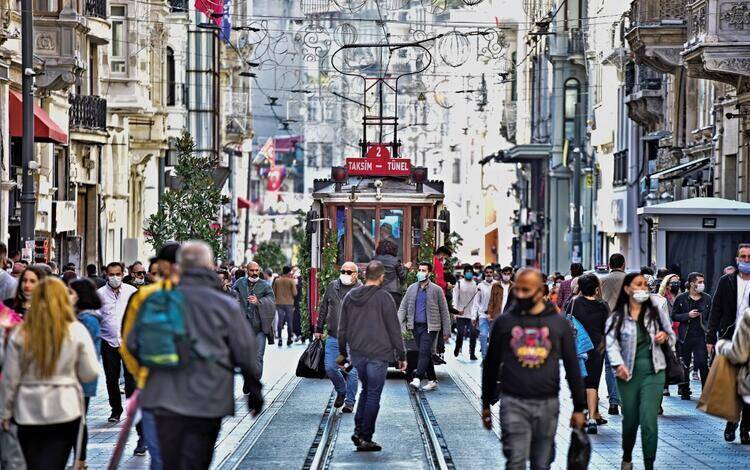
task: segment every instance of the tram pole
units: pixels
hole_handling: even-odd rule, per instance
[[[20,197],[21,215],[21,225],[20,229],[21,247],[25,248],[26,242],[34,240],[36,205],[33,174],[34,126],[33,103],[33,88],[34,80],[33,57],[33,11],[32,0],[22,0],[22,122],[23,135],[22,140],[22,184]]]

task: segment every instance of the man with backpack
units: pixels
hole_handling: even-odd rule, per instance
[[[274,293],[269,283],[261,279],[261,269],[258,263],[250,261],[246,266],[247,276],[241,278],[236,281],[233,287],[237,292],[242,310],[249,322],[255,335],[255,340],[257,348],[257,362],[258,378],[262,378],[263,364],[263,359],[266,343],[273,344],[274,340],[273,322],[276,315],[276,301]]]
[[[223,417],[233,415],[235,411],[234,390],[234,367],[239,368],[243,376],[249,407],[254,416],[261,411],[263,400],[255,353],[256,349],[254,334],[249,325],[242,320],[242,312],[234,299],[222,291],[218,276],[213,270],[213,252],[206,243],[199,241],[185,242],[179,252],[180,282],[169,297],[170,301],[161,311],[164,315],[148,315],[149,309],[158,309],[159,305],[148,305],[156,297],[150,296],[143,305],[129,339],[129,347],[136,350],[141,364],[147,358],[150,363],[147,386],[142,390],[141,407],[153,413],[156,419],[160,447],[164,468],[209,468]],[[171,319],[171,324],[157,323],[164,316]],[[153,325],[171,334],[157,334]],[[140,325],[150,317],[155,322],[150,325]],[[165,337],[172,338],[171,344],[164,341]],[[159,344],[147,344],[146,340]]]

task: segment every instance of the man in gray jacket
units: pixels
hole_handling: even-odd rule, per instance
[[[147,385],[142,392],[141,406],[153,413],[156,418],[160,448],[165,469],[186,468],[209,468],[213,455],[215,442],[220,430],[222,418],[235,414],[234,387],[234,367],[238,367],[244,377],[249,407],[254,415],[261,411],[263,401],[255,353],[256,349],[254,334],[235,299],[223,292],[217,275],[213,270],[213,252],[205,242],[191,241],[184,244],[178,255],[178,263],[183,274],[177,289],[185,296],[186,304],[183,314],[186,330],[193,341],[196,357],[188,366],[177,369],[151,369]]]
[[[352,289],[363,286],[358,278],[358,266],[352,262],[345,262],[341,267],[339,279],[332,282],[327,288],[320,304],[315,333],[315,338],[320,339],[327,328],[327,334],[324,357],[326,373],[333,383],[337,396],[334,406],[337,408],[343,406],[342,413],[353,413],[357,389],[358,377],[356,368],[352,368],[347,375],[336,363],[336,358],[339,350],[338,333],[339,320],[343,301],[346,296]]]
[[[410,385],[418,389],[429,368],[435,367],[432,361],[433,346],[441,332],[445,341],[450,338],[451,328],[451,322],[447,302],[442,288],[431,282],[432,264],[428,262],[420,262],[418,267],[417,281],[408,287],[397,314],[402,327],[406,324],[406,329],[412,332],[418,349],[419,355],[416,371]],[[423,390],[434,390],[437,386],[437,380],[430,380]]]

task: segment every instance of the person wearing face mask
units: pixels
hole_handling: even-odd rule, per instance
[[[338,328],[343,300],[350,291],[362,285],[358,278],[358,266],[352,262],[346,262],[341,266],[339,279],[335,280],[327,287],[320,303],[318,317],[315,329],[315,338],[320,339],[327,330],[324,356],[326,373],[332,382],[337,393],[337,397],[334,406],[338,408],[343,406],[342,412],[349,413],[353,412],[355,403],[357,389],[358,377],[356,369],[352,368],[349,373],[345,374],[335,361],[339,353],[338,334]]]
[[[417,281],[407,289],[398,311],[398,318],[402,328],[412,332],[418,349],[418,360],[416,370],[413,375],[410,385],[418,390],[421,386],[421,380],[425,378],[429,380],[422,390],[435,390],[437,386],[432,355],[439,333],[445,341],[450,338],[451,330],[451,323],[447,301],[442,289],[437,285],[431,282],[432,264],[428,262],[420,262],[418,267]]]
[[[137,261],[128,268],[128,275],[124,277],[123,282],[137,288],[137,289],[149,283],[146,278],[147,275],[145,267],[140,261]]]
[[[462,350],[464,337],[468,335],[470,339],[470,360],[477,360],[475,353],[476,345],[478,334],[474,321],[473,308],[473,303],[478,291],[476,282],[474,281],[473,270],[470,265],[466,264],[463,267],[463,274],[453,288],[453,304],[456,311],[455,317],[457,330],[456,343],[454,351],[454,356],[458,357]]]
[[[137,290],[134,286],[123,283],[124,265],[118,261],[107,264],[106,271],[107,284],[97,290],[102,303],[100,313],[102,318],[100,335],[102,340],[101,345],[101,353],[111,412],[108,421],[114,423],[119,421],[123,411],[122,399],[120,394],[119,379],[122,371],[125,370],[126,393],[128,397],[135,388],[134,380],[124,367],[119,350],[121,343],[121,326],[129,300]]]
[[[474,301],[473,312],[475,324],[478,326],[480,347],[480,351],[483,358],[485,358],[487,353],[487,348],[492,319],[488,316],[488,312],[491,296],[492,288],[494,281],[494,269],[490,266],[484,267],[484,279],[478,282],[478,291]]]
[[[750,243],[743,243],[738,246],[736,261],[737,269],[734,273],[722,275],[713,296],[706,337],[708,353],[712,354],[715,345],[719,339],[731,340],[734,334],[736,325],[740,323],[745,310],[750,306]],[[742,410],[740,426],[740,439],[742,444],[750,445],[750,404],[745,403]],[[727,442],[735,441],[738,423],[728,422],[724,432],[724,437]]]
[[[243,311],[251,326],[256,336],[257,354],[257,368],[259,372],[258,380],[261,378],[263,369],[263,359],[266,344],[273,344],[274,340],[273,322],[276,315],[276,301],[274,293],[269,283],[261,279],[261,267],[255,262],[250,261],[246,266],[247,276],[237,279],[233,287],[238,293],[238,297]]]
[[[623,280],[623,286],[614,311],[606,321],[606,352],[617,377],[622,409],[622,470],[633,469],[632,455],[637,433],[640,426],[644,462],[646,470],[654,469],[658,439],[657,421],[665,380],[666,358],[660,345],[667,343],[673,348],[676,342],[668,312],[663,302],[655,303],[656,296],[650,294],[645,277],[639,273],[629,273]]]
[[[489,346],[482,373],[482,419],[485,429],[492,429],[491,404],[501,399],[500,420],[502,432],[502,446],[508,469],[526,468],[528,461],[533,469],[549,469],[554,459],[555,438],[559,416],[560,360],[562,360],[573,403],[570,425],[580,429],[584,424],[583,410],[586,406],[586,397],[572,329],[567,320],[557,313],[555,306],[543,300],[543,279],[540,271],[525,267],[517,273],[513,291],[513,301],[507,312],[494,321]]]
[[[657,295],[654,299],[655,302],[661,302],[671,317],[674,303],[676,297],[680,292],[680,279],[678,275],[671,273],[663,276],[658,288]],[[670,396],[669,385],[665,385],[664,392],[664,396]],[[681,354],[680,349],[681,345],[678,341],[676,348],[678,356]],[[678,326],[677,323],[673,323],[673,330],[676,330]],[[660,410],[660,414],[662,414],[663,410]]]
[[[513,269],[509,266],[505,266],[500,272],[496,274],[495,281],[492,285],[490,295],[490,299],[487,310],[487,315],[491,323],[503,313],[509,304],[509,300],[513,285],[512,279]]]
[[[678,295],[674,302],[672,313],[673,320],[679,323],[678,332],[682,360],[685,366],[689,368],[694,355],[695,359],[694,369],[700,372],[701,384],[705,384],[708,373],[708,362],[706,342],[705,338],[707,321],[711,303],[711,296],[705,292],[705,279],[703,273],[693,272],[688,275],[689,290]],[[678,386],[682,400],[689,400],[691,395],[690,382]]]

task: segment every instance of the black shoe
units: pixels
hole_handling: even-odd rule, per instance
[[[738,425],[737,423],[727,422],[724,432],[724,437],[725,441],[729,442],[733,442],[735,440],[736,436],[736,432]]]
[[[352,404],[345,404],[342,409],[342,413],[353,413],[354,411],[354,405]]]
[[[592,421],[589,421],[586,427],[586,433],[589,434],[598,434],[597,424],[594,420],[590,420]]]
[[[457,345],[454,349],[454,356],[457,357],[458,357],[461,351]]]
[[[378,444],[372,441],[366,441],[362,440],[358,446],[357,444],[357,451],[364,452],[374,452],[381,451],[382,447]]]
[[[293,344],[293,340],[292,339],[288,339],[287,342],[287,346],[291,346]]]
[[[137,442],[136,449],[135,447],[134,454],[136,456],[145,456],[147,452],[147,447],[145,443],[142,438],[139,438]]]
[[[474,353],[471,353],[470,357],[470,361],[471,360],[473,361],[478,360],[478,359]]]
[[[335,400],[334,405],[335,408],[339,408],[343,406],[344,405],[345,395],[346,394],[337,394],[337,396]]]
[[[359,447],[362,442],[361,438],[358,436],[356,432],[355,433],[351,435],[351,439],[355,446]]]
[[[597,425],[604,425],[608,423],[608,420],[607,420],[602,417],[595,419]]]
[[[611,404],[609,407],[608,414],[611,415],[619,415],[619,406],[615,404]]]
[[[116,423],[120,421],[121,416],[122,412],[117,413],[113,412],[112,413],[108,419],[108,422],[112,423]]]
[[[283,344],[281,339],[279,339],[277,343],[277,344],[280,348],[282,345]]]
[[[750,429],[740,429],[740,440],[741,444],[746,445],[750,445]]]

